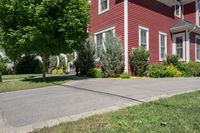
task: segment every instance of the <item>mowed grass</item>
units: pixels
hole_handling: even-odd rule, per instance
[[[70,80],[72,78],[69,76],[65,75],[57,76],[47,75],[47,77],[46,82],[43,82],[42,79],[41,74],[29,74],[25,75],[9,75],[3,76],[3,83],[0,83],[0,93],[7,92],[23,90],[29,89],[33,89],[38,88],[51,86],[60,85]]]
[[[185,94],[165,99],[162,99],[154,102],[141,104],[141,105],[130,107],[114,112],[94,116],[74,122],[65,123],[51,128],[46,128],[33,132],[36,133],[200,133],[200,91],[192,93]]]

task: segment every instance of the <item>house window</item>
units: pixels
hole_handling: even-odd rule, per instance
[[[181,61],[185,61],[185,46],[186,48],[185,43],[185,33],[178,33],[180,34],[175,34],[173,38],[173,54],[178,55],[178,57],[179,57]]]
[[[181,18],[181,13],[182,15],[181,9],[182,11],[181,7],[181,4],[176,4],[174,7],[174,15],[179,18]]]
[[[99,0],[99,14],[103,13],[109,10],[109,0]]]
[[[96,35],[96,53],[99,58],[101,50],[103,43],[103,33],[100,33]]]
[[[101,50],[104,46],[105,41],[107,37],[110,37],[114,35],[115,33],[115,28],[113,27],[99,32],[97,33],[95,33],[95,39],[96,53],[97,57],[100,57],[101,54]]]
[[[167,55],[167,34],[165,33],[160,32],[159,35],[159,52],[160,50],[159,55],[160,61],[163,61],[164,60],[166,55]]]
[[[196,36],[196,51],[195,49],[196,53],[196,61],[200,61],[200,36]]]
[[[148,28],[140,27],[139,28],[139,46],[145,48],[147,50],[149,50],[149,29]]]

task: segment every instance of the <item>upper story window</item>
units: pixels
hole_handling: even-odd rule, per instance
[[[149,29],[148,28],[140,27],[139,28],[139,46],[145,48],[147,50],[149,50]]]
[[[99,14],[101,14],[109,10],[109,0],[97,0],[99,1],[99,7],[98,5],[99,8],[99,12],[98,10]]]
[[[179,18],[181,18],[182,13],[181,4],[176,4],[174,7],[174,15]]]

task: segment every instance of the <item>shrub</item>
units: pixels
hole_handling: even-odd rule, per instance
[[[183,71],[183,76],[190,77],[190,76],[199,77],[200,75],[200,63],[194,62],[191,62],[187,63],[181,63],[181,66],[180,64],[178,68],[182,73]]]
[[[149,77],[156,78],[160,78],[165,77],[165,74],[167,67],[162,65],[156,64],[152,65],[149,65],[148,68],[147,74]]]
[[[182,75],[183,74],[179,71],[178,70],[177,68],[172,65],[168,66],[167,67],[167,68],[165,72],[165,77],[181,77]]]
[[[0,82],[2,82],[2,74],[4,74],[7,70],[7,68],[6,63],[8,63],[8,59],[4,58],[1,56],[0,57]]]
[[[99,78],[103,78],[104,76],[104,74],[102,70],[100,69],[94,68],[92,68],[88,70],[87,75],[88,77]]]
[[[93,68],[95,64],[95,58],[94,60],[95,50],[92,44],[91,45],[89,41],[87,41],[83,46],[83,48],[79,51],[76,53],[78,54],[77,58],[75,62],[76,69],[79,69],[75,71],[80,72],[81,75],[86,75],[89,69]]]
[[[130,75],[127,73],[122,73],[120,76],[121,79],[130,79]]]
[[[180,64],[179,57],[176,55],[170,55],[172,56],[167,56],[166,59],[165,64],[168,65],[172,65],[176,67],[178,67]]]
[[[120,42],[118,38],[113,36],[109,36],[111,37],[107,37],[104,43],[104,45],[105,47],[101,49],[100,61],[102,65],[104,74],[105,74],[105,77],[117,77],[121,74],[122,70],[123,62],[123,50],[121,46]]]
[[[64,74],[64,73],[63,69],[54,69],[53,71],[52,69],[52,74],[55,75],[60,75]]]
[[[130,58],[131,65],[132,69],[132,73],[137,76],[144,76],[147,69],[148,65],[149,52],[145,50],[145,49],[141,47],[142,48],[134,49],[133,51]]]
[[[16,66],[16,73],[19,74],[38,74],[42,73],[42,62],[38,59],[37,59],[35,55],[27,55],[25,56],[20,58],[17,63]]]

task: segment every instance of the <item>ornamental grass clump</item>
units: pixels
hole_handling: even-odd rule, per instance
[[[108,37],[107,37],[104,43],[104,47],[100,50],[102,50],[100,57],[100,61],[102,65],[103,70],[105,77],[120,77],[118,76],[122,73],[123,63],[123,50],[120,42],[118,38],[114,36],[110,36]]]

